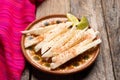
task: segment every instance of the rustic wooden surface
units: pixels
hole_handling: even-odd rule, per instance
[[[47,74],[44,73],[39,71],[27,63],[26,68],[23,73],[21,80],[120,80],[120,51],[119,53],[120,47],[120,0],[45,0],[44,2],[37,7],[36,17],[37,19],[50,14],[65,14],[68,12],[69,12],[77,16],[77,17],[86,16],[87,16],[91,26],[95,29],[99,30],[100,32],[100,36],[102,40],[100,54],[94,64],[93,64],[88,68],[85,70],[81,72],[70,75],[62,76],[58,76]]]

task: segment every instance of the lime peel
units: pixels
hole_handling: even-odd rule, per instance
[[[81,19],[81,21],[76,25],[77,27],[77,29],[83,29],[87,27],[88,27],[89,23],[86,17],[84,15]]]
[[[75,16],[69,13],[67,13],[67,16],[68,20],[72,22],[74,27],[75,26],[78,28],[76,29],[81,29],[81,30],[87,27],[88,27],[89,23],[86,17],[84,16],[82,17],[80,23],[79,21]]]
[[[75,25],[79,23],[79,20],[73,15],[69,13],[67,13],[67,16],[68,20],[72,22],[74,26]]]

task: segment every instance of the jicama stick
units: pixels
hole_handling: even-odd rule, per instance
[[[69,29],[67,28],[73,24],[70,22],[65,22],[67,23],[62,23],[58,24],[55,28],[46,33],[45,38],[44,42],[45,41],[50,41],[51,40],[60,34],[65,32]]]
[[[26,48],[36,44],[40,42],[44,39],[43,36],[39,35],[41,36],[39,36],[27,41],[27,43],[26,41],[24,45],[25,47]]]
[[[54,45],[55,43],[56,42],[62,38],[60,37],[62,37],[67,33],[65,32],[66,33],[61,34],[49,42],[47,42],[42,46],[41,50],[41,54],[42,54]],[[69,31],[69,30],[68,29],[68,31]]]
[[[43,28],[43,27],[32,29],[24,31],[20,31],[24,34],[31,34],[38,35],[43,34],[56,27],[58,25],[55,24],[53,25],[47,26]]]
[[[71,26],[72,23],[71,22],[67,22],[65,23],[61,23],[57,26],[55,26],[57,27],[53,29],[46,33],[45,37],[44,35],[44,40],[41,42],[45,44],[45,43],[50,41],[59,35],[67,31],[69,26]],[[36,52],[40,50],[40,48],[44,45],[40,43],[39,43],[34,47],[36,48],[34,48]],[[41,45],[42,45],[42,46],[41,47]]]
[[[81,47],[81,43],[79,44],[77,44],[79,45],[72,48],[67,51],[63,52],[62,54],[56,55],[56,56],[52,58],[52,63],[50,65],[51,69],[54,69],[65,63],[75,57],[83,53],[89,49],[101,43],[101,40],[99,39],[96,40],[86,45],[82,46]]]
[[[74,25],[73,28],[69,31],[62,37],[61,38],[60,40],[54,43],[55,45],[54,44],[52,48],[51,46],[51,49],[42,55],[42,57],[51,57],[55,55],[53,53],[52,55],[52,50],[57,49],[59,47],[61,47],[66,43],[75,35],[76,27]]]
[[[34,47],[35,52],[38,52],[46,42],[44,41],[40,42]]]
[[[77,30],[75,34],[65,45],[54,50],[53,51],[58,54],[66,50],[79,43],[81,39],[84,35],[84,33],[87,29],[87,28],[83,30]]]
[[[72,47],[81,42],[81,43],[85,40],[90,40],[91,41],[96,38],[97,34],[93,29],[88,29],[86,32],[85,30],[87,29],[80,31],[78,33],[77,32],[75,36],[72,36],[74,37],[63,46],[61,47],[56,48],[58,49],[54,49],[52,53],[57,55],[58,54],[59,54],[68,49]],[[94,34],[93,35],[93,33],[94,33]]]

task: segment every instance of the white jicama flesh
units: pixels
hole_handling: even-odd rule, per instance
[[[44,41],[40,42],[34,47],[35,52],[38,52],[46,42]]]
[[[40,42],[44,39],[43,36],[41,36],[41,35],[37,37],[27,41],[27,43],[26,41],[24,45],[26,49],[27,48]]]
[[[66,34],[62,37],[60,37],[62,38],[53,44],[56,44],[52,46],[50,50],[43,54],[42,57],[51,57],[55,55],[56,54],[52,54],[52,50],[57,49],[59,47],[61,47],[66,43],[75,35],[76,27],[73,27],[70,31],[66,32]]]
[[[84,33],[87,29],[83,29],[85,30],[77,30],[75,34],[64,46],[60,47],[58,49],[52,50],[56,53],[53,54],[58,54],[66,50],[79,43],[81,38],[82,38]],[[71,34],[70,33],[70,35],[71,35]]]
[[[35,48],[34,48],[36,52],[40,50],[42,46],[46,44],[48,42],[49,42],[55,38],[59,35],[67,31],[69,26],[71,26],[72,23],[71,22],[68,22],[64,23],[57,24],[59,25],[57,26],[53,29],[47,32],[45,36],[44,35],[44,40],[35,46]],[[43,45],[43,43],[44,43],[44,44]]]
[[[43,28],[43,27],[32,29],[24,31],[20,31],[24,34],[31,34],[38,35],[43,34],[47,32],[57,26],[56,25],[56,24],[48,26],[47,26]]]
[[[66,32],[62,34],[61,34],[49,42],[47,42],[42,46],[41,50],[41,54],[45,53],[48,49],[52,47],[55,43],[56,42],[62,38],[60,37],[63,37],[66,33]],[[68,29],[68,31],[69,31],[69,30]]]
[[[67,28],[73,24],[70,22],[65,22],[67,23],[62,23],[58,24],[55,28],[46,33],[45,37],[45,41],[50,41],[51,40],[60,34],[65,32],[69,29]]]
[[[54,69],[65,63],[70,60],[83,53],[89,49],[101,43],[101,40],[99,39],[96,40],[90,43],[83,46],[81,46],[81,43],[76,46],[71,48],[67,51],[64,52],[60,54],[55,56],[56,57],[52,57],[52,63],[50,64],[50,68],[53,69]]]
[[[86,28],[85,30],[80,31],[75,34],[75,36],[73,36],[71,40],[68,41],[65,45],[54,50],[52,51],[54,51],[53,54],[59,54],[68,49],[72,47],[86,39],[88,39],[92,41],[92,40],[96,38],[97,34],[93,29],[88,29],[86,32]]]
[[[88,40],[90,44],[91,41],[92,43],[92,40],[96,38],[97,34],[93,29],[88,29],[86,32],[86,29],[78,32],[76,31],[75,35],[64,45],[62,46],[58,46],[51,50],[51,54],[53,55],[57,55],[70,48],[81,42],[85,41],[83,40]],[[50,51],[47,52],[50,53]],[[55,42],[54,41],[54,43],[55,43]]]

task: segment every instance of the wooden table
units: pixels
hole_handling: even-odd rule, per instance
[[[83,71],[75,74],[63,76],[58,76],[47,74],[44,73],[39,71],[27,63],[26,65],[26,69],[24,70],[23,75],[21,80],[120,80],[120,40],[120,0],[45,0],[44,2],[37,7],[36,17],[37,19],[50,14],[66,14],[68,11],[76,16],[81,18],[82,15],[87,16],[91,26],[96,29],[100,31],[100,36],[102,40],[100,54],[94,64],[93,63],[90,67]]]

